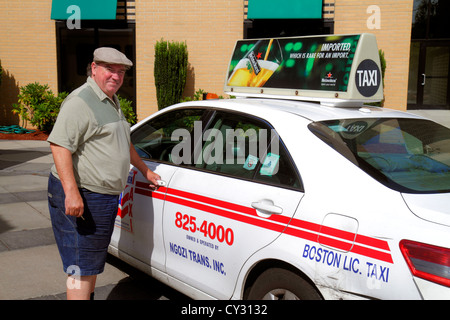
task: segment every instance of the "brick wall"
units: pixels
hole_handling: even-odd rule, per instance
[[[19,118],[11,113],[11,105],[16,102],[20,87],[33,82],[38,82],[42,84],[48,84],[53,92],[57,92],[57,73],[55,27],[54,21],[50,20],[51,0],[0,0],[0,61],[4,71],[0,88],[0,125],[19,124]]]
[[[335,33],[338,34],[370,32],[376,34],[379,49],[384,51],[387,64],[385,79],[385,107],[402,110],[406,110],[409,66],[410,43],[411,33],[413,0],[335,0]],[[379,29],[370,29],[367,25],[371,26],[373,21],[370,17],[375,13],[366,11],[372,5],[376,5],[380,10]],[[375,23],[374,27],[378,27]]]
[[[237,40],[243,38],[243,18],[244,4],[242,0],[212,0],[208,1],[182,0],[168,0],[162,1],[136,0],[136,64],[137,106],[138,120],[157,111],[156,92],[153,73],[154,64],[154,44],[162,38],[167,41],[186,41],[189,55],[189,69],[185,94],[192,95],[198,89],[223,95],[223,88],[226,71],[231,53]]]

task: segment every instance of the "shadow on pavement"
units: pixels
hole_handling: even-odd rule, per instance
[[[35,149],[25,150],[18,149],[10,150],[4,150],[0,149],[0,170],[1,170],[17,165],[51,154],[51,152],[42,148],[33,148]]]
[[[115,257],[109,254],[108,253],[107,262],[108,263],[130,276],[113,285],[97,288],[95,293],[96,299],[115,300],[165,300],[186,301],[190,300],[190,298],[169,287],[141,271],[129,265]]]

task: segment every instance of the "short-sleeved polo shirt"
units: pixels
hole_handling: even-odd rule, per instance
[[[62,104],[59,114],[53,129],[47,141],[65,148],[71,152],[72,156],[75,178],[79,187],[87,189],[94,192],[106,194],[120,194],[124,189],[130,166],[130,127],[121,110],[116,95],[113,102],[99,87],[90,76],[86,83],[71,93]],[[55,165],[50,171],[59,179]]]

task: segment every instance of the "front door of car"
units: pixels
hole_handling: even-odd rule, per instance
[[[164,200],[166,189],[165,187],[159,187],[156,191],[136,168],[132,167],[129,173],[127,185],[119,200],[119,208],[111,241],[111,245],[130,256],[144,263],[163,271],[165,268],[165,252],[163,248],[162,233],[162,224]],[[174,166],[148,161],[144,161],[150,169],[160,175],[165,182],[170,180],[176,169]]]
[[[166,252],[166,270],[168,274],[212,296],[222,299],[231,298],[241,268],[247,259],[258,250],[274,241],[285,228],[293,215],[303,195],[301,183],[297,172],[288,154],[279,138],[266,122],[254,118],[240,115],[217,112],[213,119],[209,128],[203,134],[201,151],[194,155],[195,164],[190,168],[184,167],[176,171],[168,186],[164,210],[163,225],[164,241]]]
[[[119,252],[123,252],[135,259],[160,270],[165,271],[165,254],[162,231],[164,199],[166,195],[167,187],[178,167],[174,164],[178,160],[171,157],[171,149],[181,141],[172,139],[173,131],[177,129],[183,129],[189,132],[193,129],[194,122],[200,120],[205,110],[176,110],[156,117],[145,122],[132,130],[131,139],[135,149],[150,169],[160,175],[161,179],[166,185],[154,191],[149,183],[137,169],[133,167],[130,171],[127,185],[121,196],[114,231],[111,242],[111,246],[118,248]]]

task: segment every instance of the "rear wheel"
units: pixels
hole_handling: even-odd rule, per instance
[[[247,299],[252,300],[318,300],[322,299],[320,295],[312,285],[296,273],[285,269],[277,268],[272,268],[263,272],[256,280],[250,289],[249,288]]]

